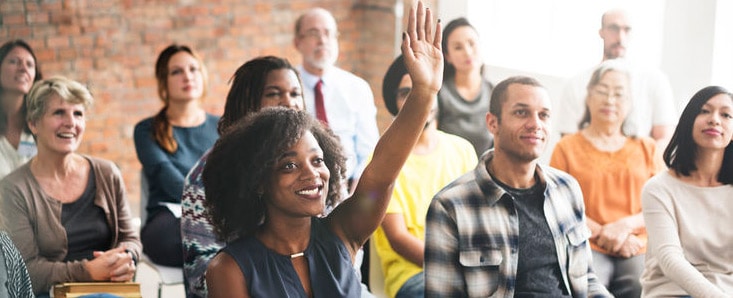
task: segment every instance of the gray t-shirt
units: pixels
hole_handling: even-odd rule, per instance
[[[489,82],[485,80],[482,82],[481,89],[477,97],[473,101],[468,101],[459,94],[456,88],[454,78],[449,78],[443,81],[443,86],[438,94],[439,109],[438,120],[438,129],[442,131],[462,137],[466,139],[474,146],[477,156],[481,156],[485,151],[493,147],[493,137],[486,127],[485,117],[489,109],[490,98],[493,85]]]

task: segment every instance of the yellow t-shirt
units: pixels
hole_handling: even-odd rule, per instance
[[[656,158],[654,141],[650,138],[645,137],[637,138],[628,138],[622,148],[613,152],[600,151],[579,132],[574,134],[563,137],[556,145],[551,158],[550,166],[566,172],[573,176],[578,181],[583,194],[587,217],[603,225],[628,216],[641,213],[641,191],[646,181],[656,174],[661,167],[659,162]],[[607,254],[608,252],[599,247],[592,241],[591,245],[592,249]],[[647,234],[644,231],[636,235],[646,243]],[[645,246],[640,253],[646,252]]]
[[[408,232],[423,241],[425,236],[425,219],[429,205],[434,195],[445,186],[463,174],[473,169],[477,163],[477,158],[472,145],[464,139],[457,136],[438,131],[439,140],[436,149],[431,153],[424,155],[410,154],[396,181],[391,199],[387,209],[387,214],[402,213]],[[375,243],[385,277],[385,288],[389,297],[394,297],[398,291],[407,280],[416,274],[421,272],[422,268],[402,257],[393,250],[383,230],[380,225],[374,235]]]

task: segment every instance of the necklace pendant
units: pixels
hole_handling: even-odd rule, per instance
[[[300,253],[291,254],[290,257],[292,259],[293,259],[304,256],[304,252],[298,252]]]

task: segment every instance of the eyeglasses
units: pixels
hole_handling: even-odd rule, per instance
[[[626,93],[619,91],[614,91],[609,93],[608,91],[604,90],[596,89],[592,89],[591,94],[593,97],[598,98],[607,99],[611,98],[620,99],[626,99],[627,95]]]
[[[300,37],[306,38],[317,39],[321,39],[319,38],[324,37],[327,39],[335,39],[339,37],[339,32],[337,31],[328,31],[330,30],[321,31],[317,29],[310,29],[301,34],[300,33]]]
[[[603,27],[603,29],[615,33],[623,32],[627,34],[631,31],[631,27],[630,26],[626,26],[614,24],[610,24]]]

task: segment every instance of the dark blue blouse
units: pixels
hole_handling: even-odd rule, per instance
[[[183,190],[183,181],[188,172],[202,155],[207,150],[213,146],[219,136],[217,130],[218,116],[207,114],[205,122],[197,127],[179,127],[173,126],[173,136],[178,144],[178,150],[171,155],[157,144],[153,136],[153,118],[148,118],[140,122],[135,126],[134,133],[135,148],[149,186],[149,193],[147,209],[149,218],[153,217],[156,213],[165,208],[159,204],[165,202],[180,203]]]
[[[313,297],[360,297],[361,293],[360,283],[352,263],[350,254],[345,245],[333,232],[329,230],[323,219],[313,218],[311,222],[311,235],[309,245],[303,253],[308,262]],[[252,297],[307,297],[304,289],[288,255],[281,255],[269,249],[253,236],[249,236],[235,241],[229,244],[222,250],[233,257],[242,271]]]

